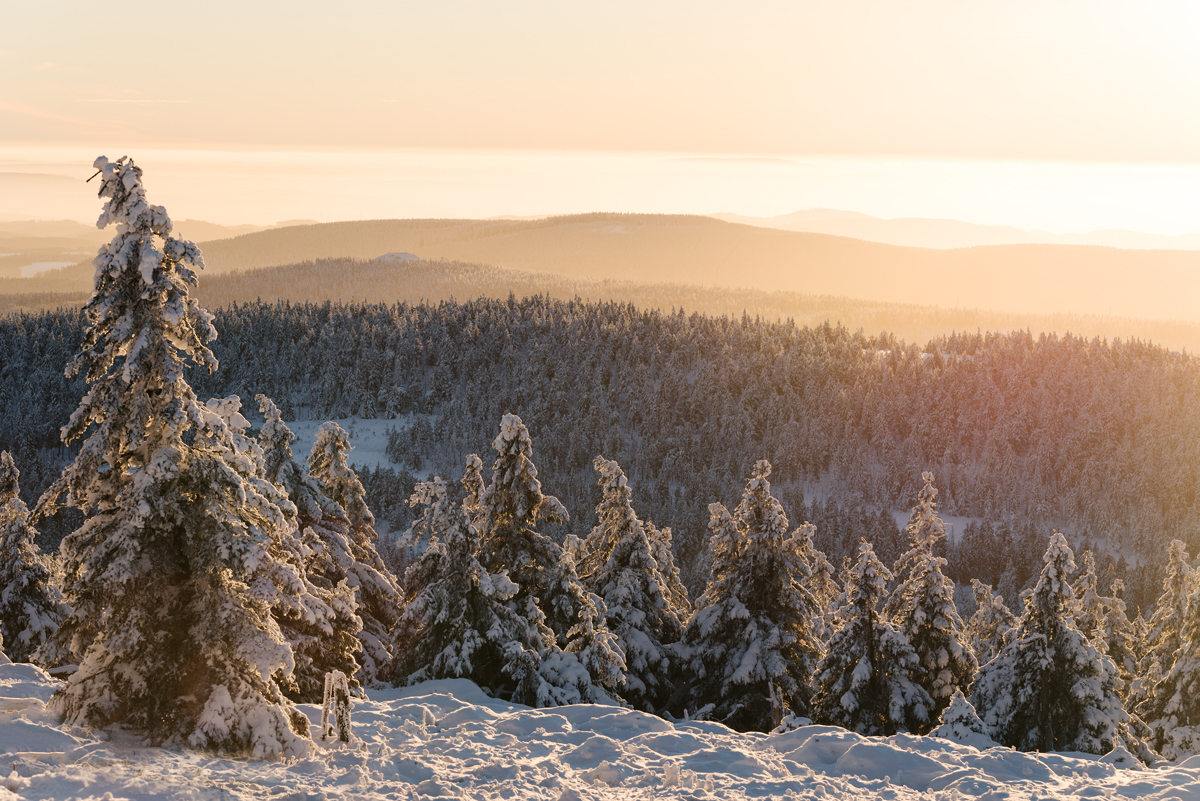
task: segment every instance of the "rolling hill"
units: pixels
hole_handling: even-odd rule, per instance
[[[1089,314],[1200,321],[1200,251],[1125,250],[1083,245],[1011,245],[944,250],[899,247],[835,236],[746,226],[698,216],[592,214],[532,221],[406,220],[345,222],[280,228],[202,245],[210,273],[221,273],[333,257],[371,258],[390,251],[408,251],[426,259],[448,259],[590,279],[666,282],[853,297],[867,300],[1038,314]]]
[[[954,248],[1015,244],[1091,245],[1135,249],[1200,250],[1200,234],[1163,235],[1124,230],[1103,230],[1080,233],[1057,234],[1041,230],[1030,231],[1011,226],[977,224],[953,219],[918,218],[879,218],[857,212],[816,208],[770,217],[757,217],[726,213],[709,215],[723,221],[784,230],[829,234],[909,247]]]

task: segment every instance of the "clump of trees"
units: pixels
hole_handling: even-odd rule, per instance
[[[3,503],[5,569],[21,575],[5,584],[5,630],[13,653],[54,665],[70,655],[79,664],[50,704],[69,724],[97,727],[120,723],[158,742],[271,758],[307,754],[308,721],[287,696],[314,702],[315,673],[345,667],[350,676],[358,672],[362,625],[360,595],[395,584],[381,575],[373,586],[365,579],[382,564],[366,536],[353,527],[370,525],[353,477],[338,471],[336,448],[323,449],[352,512],[294,474],[288,433],[277,416],[270,420],[261,443],[250,435],[236,395],[201,403],[186,378],[188,364],[211,372],[219,366],[208,344],[217,336],[211,317],[189,294],[204,263],[194,243],[174,237],[166,209],[148,203],[140,169],[128,158],[96,160],[103,209],[98,225],[116,225],[117,234],[95,257],[95,288],[84,310],[83,340],[66,372],[83,377],[89,387],[61,434],[64,444],[80,443],[74,459],[41,497],[34,514],[51,515],[61,504],[77,509],[82,523],[61,541],[61,581],[65,604],[49,586],[51,566],[32,549],[29,516],[17,495],[17,470],[6,452],[0,460],[0,499]]]

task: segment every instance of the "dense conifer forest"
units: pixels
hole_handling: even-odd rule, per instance
[[[904,539],[890,512],[911,507],[926,469],[936,475],[943,515],[973,518],[945,546],[949,572],[960,584],[979,577],[1011,598],[1038,578],[1048,528],[1061,527],[1078,550],[1094,542],[1102,584],[1123,576],[1131,611],[1152,603],[1161,586],[1163,544],[1176,537],[1196,551],[1200,535],[1200,361],[1141,343],[1011,333],[944,337],[922,346],[834,327],[640,310],[628,305],[533,298],[428,304],[233,304],[215,311],[217,373],[188,375],[199,397],[266,394],[277,401],[285,419],[396,418],[387,449],[394,466],[362,472],[371,507],[397,531],[414,515],[406,503],[416,480],[434,475],[458,479],[464,453],[484,451],[504,413],[519,414],[531,431],[542,482],[571,513],[556,535],[586,535],[600,494],[590,465],[597,453],[616,460],[628,475],[641,516],[672,529],[682,577],[694,598],[707,581],[708,503],[736,499],[746,472],[760,458],[771,460],[775,492],[794,521],[815,523],[814,543],[840,566],[866,537],[887,565],[900,554]],[[0,447],[14,451],[29,504],[56,477],[66,454],[58,433],[85,389],[81,381],[63,379],[62,367],[78,349],[83,323],[77,311],[4,317],[0,332]],[[73,524],[48,520],[41,528],[44,545],[53,545]]]

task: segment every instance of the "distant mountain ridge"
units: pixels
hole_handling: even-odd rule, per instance
[[[1032,244],[987,246],[948,250],[896,246],[827,234],[788,231],[731,223],[704,216],[597,213],[529,221],[432,219],[355,221],[274,228],[226,239],[200,241],[209,276],[324,259],[372,259],[389,252],[409,252],[427,260],[451,260],[590,281],[631,281],[823,295],[941,308],[1042,315],[1093,315],[1200,323],[1200,252],[1183,250],[1128,250],[1097,246]],[[86,260],[81,264],[31,279],[0,280],[0,294],[78,292],[90,289],[92,270]]]
[[[709,216],[728,222],[792,231],[829,234],[900,246],[942,249],[1019,244],[1088,245],[1129,249],[1200,250],[1200,232],[1172,236],[1116,229],[1078,233],[1056,234],[1042,230],[1026,230],[1011,226],[977,224],[951,219],[921,218],[879,218],[858,212],[820,208],[815,208],[771,217],[746,216],[732,213],[716,213]]]

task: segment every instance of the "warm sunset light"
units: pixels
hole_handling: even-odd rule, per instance
[[[319,2],[97,3],[12,2],[0,14],[0,635],[0,801],[262,801],[769,799],[916,801],[1197,798],[1200,785],[1200,160],[1200,4],[1179,2],[860,2]]]

